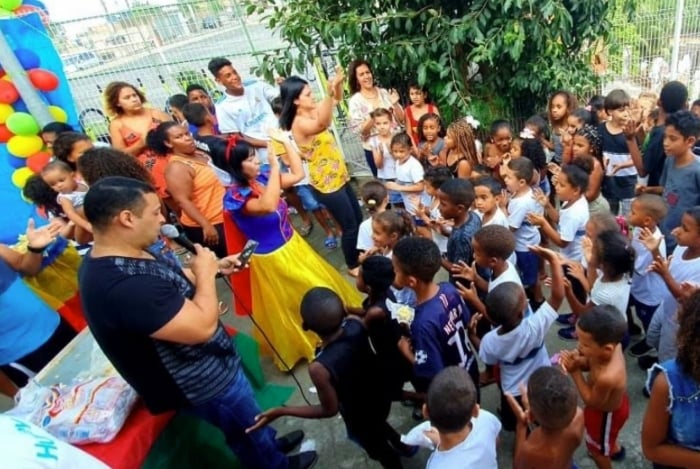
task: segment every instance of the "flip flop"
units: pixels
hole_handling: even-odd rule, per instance
[[[329,249],[336,249],[338,246],[336,238],[332,236],[330,236],[326,238],[324,242],[324,246]]]

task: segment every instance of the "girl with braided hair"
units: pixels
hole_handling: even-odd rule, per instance
[[[449,125],[444,140],[444,149],[440,159],[445,162],[447,166],[455,177],[466,179],[470,177],[473,167],[481,162],[480,160],[476,145],[476,139],[471,125],[463,118]]]

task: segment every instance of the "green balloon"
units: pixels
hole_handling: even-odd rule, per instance
[[[14,16],[14,13],[3,8],[0,8],[0,17],[7,17]],[[0,0],[0,7],[3,3],[2,0]]]
[[[36,120],[30,114],[22,112],[15,112],[7,118],[6,123],[7,128],[15,135],[28,136],[32,136],[38,134],[40,128]]]
[[[17,8],[22,4],[23,0],[0,0],[0,8],[11,11],[16,9]]]

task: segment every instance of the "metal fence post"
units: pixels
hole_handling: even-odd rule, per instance
[[[676,10],[673,40],[671,64],[671,79],[677,79],[679,74],[678,65],[679,65],[680,45],[680,41],[682,30],[684,0],[676,0]]]

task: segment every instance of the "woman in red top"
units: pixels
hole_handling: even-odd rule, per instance
[[[148,132],[158,126],[161,122],[172,121],[171,117],[162,111],[144,106],[146,98],[142,92],[129,83],[118,81],[109,84],[105,89],[104,96],[107,113],[112,117],[109,128],[111,140],[113,147],[135,157],[151,172],[159,197],[167,202],[170,197],[166,189],[164,175],[168,160],[167,155],[158,155],[146,146],[146,136]]]
[[[419,143],[418,131],[417,131],[419,119],[426,113],[432,113],[440,115],[436,105],[428,102],[428,94],[425,89],[414,82],[409,84],[409,96],[412,103],[405,108],[406,127],[406,131],[411,138],[415,147],[417,147]]]

